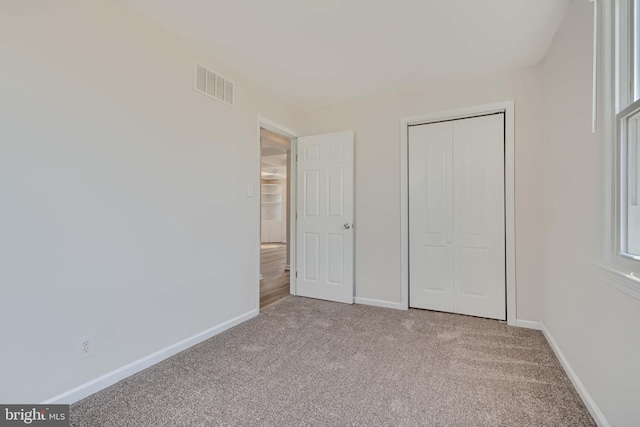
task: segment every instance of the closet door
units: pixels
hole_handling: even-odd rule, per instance
[[[410,278],[410,303],[412,307],[454,312],[453,241],[453,122],[438,123],[411,127],[409,131],[409,182]]]
[[[504,168],[504,127],[502,114],[410,127],[409,133],[409,177],[410,301],[412,307],[444,311],[505,320],[506,316],[505,281]]]
[[[454,279],[455,313],[505,320],[506,316],[504,178],[504,123],[502,114],[453,121],[454,176],[453,181],[454,203]]]

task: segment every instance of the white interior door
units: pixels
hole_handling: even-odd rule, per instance
[[[353,257],[354,241],[353,218],[354,209],[353,188],[354,176],[353,131],[342,132],[298,138],[297,143],[298,156],[297,163],[297,197],[296,258],[297,266],[296,291],[297,295],[353,304]]]
[[[506,316],[504,180],[504,123],[502,114],[492,115],[411,127],[409,133],[410,299],[412,307],[438,310],[505,320]]]

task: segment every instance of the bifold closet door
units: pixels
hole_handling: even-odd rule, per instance
[[[409,206],[410,254],[410,303],[412,307],[430,309],[504,320],[506,316],[505,281],[504,160],[504,123],[502,114],[485,116],[411,127],[409,133]]]

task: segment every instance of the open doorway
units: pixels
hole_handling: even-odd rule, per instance
[[[354,300],[354,135],[352,130],[300,137],[297,133],[261,116],[258,116],[257,137],[257,159],[261,177],[259,207],[256,219],[260,225],[260,232],[257,236],[260,248],[260,279],[258,283],[258,307],[263,307],[285,298],[288,294],[352,304]],[[252,187],[247,190],[253,196]]]
[[[260,275],[260,309],[290,295],[290,283],[291,237],[290,233],[291,179],[291,138],[261,127],[260,132],[261,169],[260,194],[260,218],[261,240]]]

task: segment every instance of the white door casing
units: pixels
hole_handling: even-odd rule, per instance
[[[484,116],[411,127],[409,131],[409,195],[410,265],[409,274],[411,306],[505,320],[506,316],[505,287],[504,118],[502,114]]]
[[[354,287],[353,266],[354,234],[354,180],[353,131],[347,131],[328,134],[298,138],[297,143],[297,234],[297,273],[296,283],[297,295],[346,303],[353,303]]]

